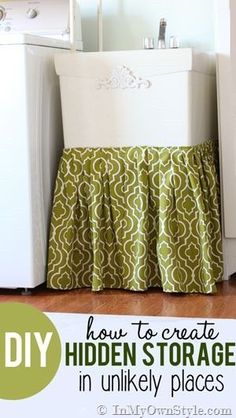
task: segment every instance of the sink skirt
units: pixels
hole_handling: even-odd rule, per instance
[[[150,287],[161,287],[165,292],[204,293],[212,293],[216,291],[216,282],[222,279],[223,268],[217,152],[215,141],[209,140],[202,144],[190,147],[161,147],[83,148],[65,149],[61,160],[56,183],[50,231],[47,280],[49,288],[65,290],[90,286],[95,292],[106,288],[119,288],[142,292]]]

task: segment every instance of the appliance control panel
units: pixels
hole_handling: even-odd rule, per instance
[[[12,0],[0,0],[0,33],[12,33],[10,32],[19,33],[30,33],[50,35],[54,34],[59,36],[68,34],[69,10],[69,0]]]

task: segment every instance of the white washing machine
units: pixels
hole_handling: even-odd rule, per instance
[[[53,186],[59,158],[63,144],[59,87],[58,78],[54,69],[54,52],[65,52],[69,47],[68,22],[69,8],[69,0],[0,1],[0,80],[1,84],[0,97],[0,252],[0,287],[9,288],[33,288],[45,281],[45,274],[47,251],[47,236]],[[77,28],[77,49],[82,49],[81,31],[80,24]]]

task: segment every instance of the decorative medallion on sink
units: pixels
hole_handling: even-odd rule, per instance
[[[111,76],[106,79],[100,79],[98,82],[98,87],[99,89],[103,88],[110,89],[129,89],[150,88],[152,83],[148,80],[146,80],[136,76],[131,69],[130,70],[127,66],[123,65],[124,66],[119,66],[113,70]]]

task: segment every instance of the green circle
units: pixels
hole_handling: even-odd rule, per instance
[[[54,377],[58,369],[61,358],[61,344],[58,332],[53,324],[47,316],[37,309],[30,305],[21,303],[0,303],[0,398],[7,400],[17,400],[27,398],[36,394],[46,387]]]

